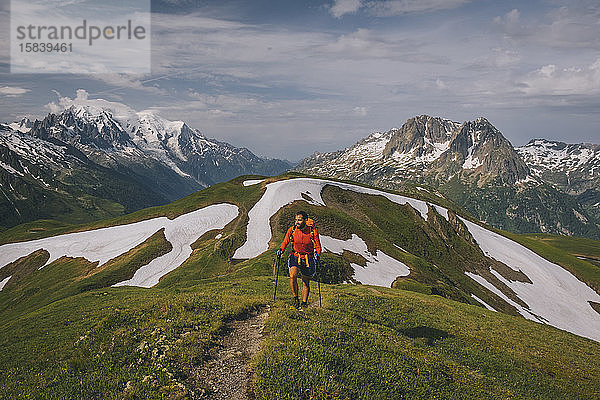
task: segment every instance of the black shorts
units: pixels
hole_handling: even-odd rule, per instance
[[[298,265],[298,257],[292,254],[288,257],[288,269],[292,267],[297,267],[302,275],[310,277],[313,277],[316,271],[315,266],[315,261],[314,257],[308,257],[309,262],[307,267],[306,262],[306,258],[301,256],[300,265]]]

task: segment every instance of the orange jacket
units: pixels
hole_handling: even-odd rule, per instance
[[[307,254],[312,258],[315,248],[318,255],[321,255],[321,247],[318,232],[316,228],[314,230],[314,240],[315,242],[314,247],[311,238],[311,230],[309,226],[306,226],[302,229],[290,227],[287,232],[284,240],[280,248],[283,253],[288,244],[293,230],[293,252],[303,254],[301,255]]]

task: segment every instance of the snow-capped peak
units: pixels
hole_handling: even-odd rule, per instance
[[[79,89],[75,98],[61,97],[58,105],[53,103],[50,107],[55,113],[70,112],[76,117],[92,123],[100,123],[102,127],[107,120],[115,123],[134,140],[136,136],[143,138],[147,142],[163,141],[180,134],[185,124],[183,121],[171,121],[158,115],[155,110],[150,109],[138,111],[124,104],[103,99],[90,99],[86,90]]]
[[[70,113],[76,121],[82,121],[96,126],[98,133],[102,134],[105,129],[119,131],[121,138],[125,137],[130,144],[124,143],[114,143],[115,148],[130,147],[135,147],[145,153],[151,153],[169,166],[182,176],[189,176],[174,163],[173,156],[181,161],[187,161],[186,153],[181,146],[185,146],[201,153],[207,142],[206,138],[197,130],[189,128],[183,121],[172,121],[158,115],[155,110],[150,109],[138,111],[122,103],[99,99],[89,99],[87,91],[79,89],[75,98],[61,97],[58,105],[54,104],[52,108],[61,115]],[[185,132],[186,138],[181,138],[182,132]],[[112,137],[116,135],[108,135]]]
[[[562,142],[543,139],[533,139],[527,144],[516,149],[523,158],[530,164],[531,164],[538,174],[545,170],[566,172],[568,176],[575,171],[582,168],[589,171],[593,171],[600,166],[600,146],[591,144],[567,144]]]
[[[44,140],[51,138],[70,144],[98,163],[110,167],[122,164],[129,166],[139,162],[149,171],[166,167],[185,179],[181,183],[186,187],[202,187],[246,173],[261,174],[279,173],[289,168],[288,163],[278,160],[267,160],[258,157],[245,148],[237,148],[229,144],[206,138],[199,130],[190,127],[183,121],[171,121],[159,115],[155,108],[138,111],[122,103],[100,99],[90,99],[86,90],[79,89],[74,98],[60,97],[58,102],[49,104],[49,108],[52,112],[41,121],[35,121],[28,134]],[[156,161],[163,165],[157,166]]]
[[[25,117],[20,120],[21,121],[16,121],[9,124],[8,125],[11,129],[24,133],[26,133],[31,129],[32,125],[32,123],[29,118]]]

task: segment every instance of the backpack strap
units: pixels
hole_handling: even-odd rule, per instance
[[[316,253],[315,240],[315,232],[314,234],[315,228],[315,224],[314,220],[311,221],[313,221],[311,225],[310,226],[310,235],[311,241],[313,245],[314,252]]]
[[[313,219],[309,217],[307,221],[307,225],[309,226],[311,233],[311,240],[313,243],[314,245],[314,235],[315,223],[314,219]]]

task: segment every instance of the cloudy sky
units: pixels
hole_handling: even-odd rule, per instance
[[[516,146],[538,137],[574,142],[600,142],[600,3],[596,0],[567,1],[421,0],[279,0],[275,1],[255,0],[172,0],[152,1],[152,73],[143,75],[111,74],[80,75],[64,74],[11,74],[9,67],[8,30],[9,0],[0,0],[0,25],[4,27],[0,39],[0,121],[12,121],[23,116],[40,117],[55,109],[61,97],[74,97],[78,88],[87,91],[89,97],[124,103],[137,110],[152,109],[165,118],[182,120],[211,137],[245,147],[260,155],[298,160],[316,151],[330,151],[346,147],[368,134],[400,126],[409,117],[424,114],[439,116],[462,122],[485,116]]]

